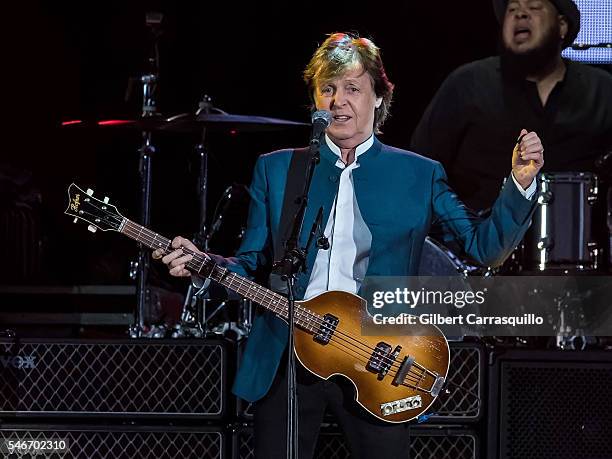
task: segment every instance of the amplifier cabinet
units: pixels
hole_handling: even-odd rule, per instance
[[[564,351],[510,350],[499,355],[493,354],[494,362],[490,369],[490,392],[488,432],[488,457],[505,459],[509,458],[532,459],[550,458],[561,459],[612,459],[612,398],[609,391],[612,386],[612,353],[600,351]]]
[[[478,459],[480,444],[478,436],[473,430],[441,425],[433,425],[428,427],[418,426],[410,429],[410,449],[406,452],[405,459]],[[315,452],[314,459],[351,459],[351,454],[343,435],[336,425],[328,425],[320,431]],[[255,459],[254,445],[253,429],[249,426],[239,426],[234,428],[232,438],[232,459]]]
[[[479,343],[450,342],[450,363],[446,386],[448,393],[443,391],[434,402],[429,410],[429,419],[435,423],[447,422],[454,423],[470,423],[478,421],[482,415],[483,407],[486,403],[485,380],[486,371],[485,360],[486,356],[483,345]]]
[[[41,340],[29,339],[17,341],[0,341],[0,417],[64,416],[151,417],[219,419],[224,415],[226,403],[226,347],[222,342],[206,340],[157,340],[145,339],[123,340]]]

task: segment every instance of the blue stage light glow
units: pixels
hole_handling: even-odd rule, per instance
[[[603,43],[612,43],[612,0],[574,0],[581,11],[581,26],[580,31],[575,41],[576,45],[595,45]],[[563,52],[563,56],[572,60],[596,64],[608,64],[612,63],[612,48],[591,47],[583,50],[568,48]]]

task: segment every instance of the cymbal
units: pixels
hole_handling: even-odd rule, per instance
[[[201,132],[204,127],[215,130],[226,130],[248,132],[255,132],[272,131],[297,127],[306,127],[311,125],[306,123],[274,118],[260,116],[231,114],[220,111],[215,113],[200,112],[199,114],[188,113],[184,113],[168,118],[160,130],[172,132]]]
[[[230,114],[215,108],[213,113],[202,112],[198,113],[183,113],[167,118],[156,116],[144,117],[133,119],[109,119],[94,121],[73,120],[61,122],[61,127],[80,127],[89,128],[93,127],[106,128],[125,128],[143,131],[156,131],[176,133],[201,133],[205,126],[208,130],[239,132],[257,132],[272,131],[297,127],[307,127],[311,124],[268,117]]]
[[[77,119],[60,122],[62,127],[79,128],[124,128],[143,131],[155,131],[160,129],[166,123],[166,119],[160,116],[152,116],[133,119],[119,118],[92,120],[83,120]]]

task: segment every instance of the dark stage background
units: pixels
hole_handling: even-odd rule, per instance
[[[268,116],[308,122],[307,95],[300,75],[312,52],[328,32],[349,30],[372,37],[382,49],[388,72],[396,87],[392,115],[384,129],[383,141],[407,149],[412,130],[444,77],[458,65],[496,53],[498,29],[489,0],[475,0],[468,2],[331,2],[327,3],[215,2],[22,2],[5,13],[3,67],[9,82],[4,83],[5,115],[1,163],[6,175],[19,178],[21,185],[16,188],[5,180],[2,191],[4,203],[25,200],[31,204],[40,229],[38,252],[43,263],[22,273],[15,272],[10,256],[3,263],[1,283],[63,284],[128,283],[128,262],[136,252],[135,244],[116,234],[89,234],[83,225],[74,225],[64,213],[67,186],[73,181],[109,197],[127,217],[139,218],[138,148],[141,140],[138,131],[114,128],[60,128],[60,122],[77,118],[89,122],[101,119],[134,117],[140,113],[140,84],[135,84],[127,101],[128,79],[143,74],[148,49],[145,13],[153,9],[164,14],[160,53],[159,111],[165,116],[195,110],[203,93],[211,96],[215,105],[231,113]],[[153,139],[158,148],[153,165],[152,228],[168,236],[193,234],[198,226],[194,148],[199,136],[195,134],[158,134]],[[309,130],[298,129],[281,133],[253,134],[210,133],[209,140],[211,189],[208,202],[209,218],[222,191],[233,183],[249,184],[253,164],[258,154],[278,148],[305,144]],[[236,247],[243,209],[239,198],[228,211],[231,217],[211,246],[222,253]],[[169,282],[166,273],[153,273],[154,281]]]

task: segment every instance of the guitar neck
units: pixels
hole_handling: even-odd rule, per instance
[[[229,289],[259,304],[284,319],[288,320],[288,303],[285,297],[225,268],[213,263],[211,259],[197,252],[182,247],[183,252],[194,257],[185,267],[194,273],[201,274],[203,269],[206,265],[214,264],[207,276]],[[124,217],[119,229],[119,232],[135,240],[152,249],[162,249],[165,253],[169,253],[173,250],[170,240]],[[306,308],[296,305],[295,312],[295,324],[308,330],[315,331],[313,323],[318,321],[318,317]]]

